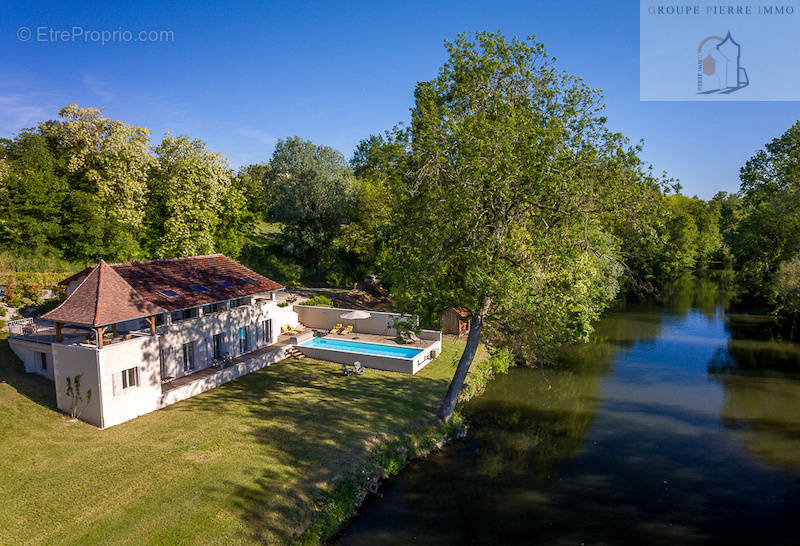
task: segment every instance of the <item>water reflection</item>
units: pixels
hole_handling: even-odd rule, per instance
[[[726,330],[731,334],[726,346],[717,351],[708,366],[709,373],[723,388],[723,401],[720,413],[724,423],[748,451],[771,468],[800,474],[800,375],[800,345],[783,340],[784,329],[772,317],[731,314],[726,319]]]
[[[467,410],[474,427],[469,438],[412,467],[385,486],[383,499],[371,499],[362,513],[336,541],[345,544],[405,543],[409,541],[436,544],[530,542],[553,544],[602,543],[797,543],[800,537],[794,518],[800,511],[800,384],[795,375],[800,368],[800,348],[781,340],[766,318],[726,314],[730,301],[723,279],[686,278],[675,281],[659,305],[627,301],[597,325],[595,342],[566,350],[557,368],[548,370],[517,369],[491,383],[484,396],[473,401]]]

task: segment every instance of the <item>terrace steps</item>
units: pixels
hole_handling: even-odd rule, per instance
[[[295,347],[293,346],[286,350],[286,354],[291,357],[299,359],[305,358],[306,356]]]

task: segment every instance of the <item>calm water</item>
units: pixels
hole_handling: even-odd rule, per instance
[[[683,279],[662,305],[625,305],[598,324],[596,343],[567,351],[556,370],[517,369],[493,382],[484,396],[473,401],[467,410],[474,426],[468,438],[411,467],[382,487],[383,499],[372,496],[353,523],[334,541],[352,545],[416,543],[673,544],[693,543],[734,544],[800,544],[800,345],[778,341],[767,318],[727,313],[726,295],[715,281]]]

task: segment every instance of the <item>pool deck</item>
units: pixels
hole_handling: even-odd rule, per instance
[[[398,347],[406,347],[411,348],[426,349],[437,343],[435,340],[420,340],[406,344],[401,344],[397,342],[395,337],[385,335],[365,334],[351,333],[345,335],[329,334],[325,337],[332,339],[357,341],[367,343],[373,343]]]

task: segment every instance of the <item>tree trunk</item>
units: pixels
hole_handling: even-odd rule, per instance
[[[444,399],[437,413],[438,417],[446,422],[450,420],[453,414],[460,393],[463,387],[466,377],[476,353],[480,342],[480,336],[483,325],[483,320],[489,309],[492,300],[486,295],[481,302],[481,308],[479,313],[471,318],[470,329],[465,348],[460,359],[454,375]]]

